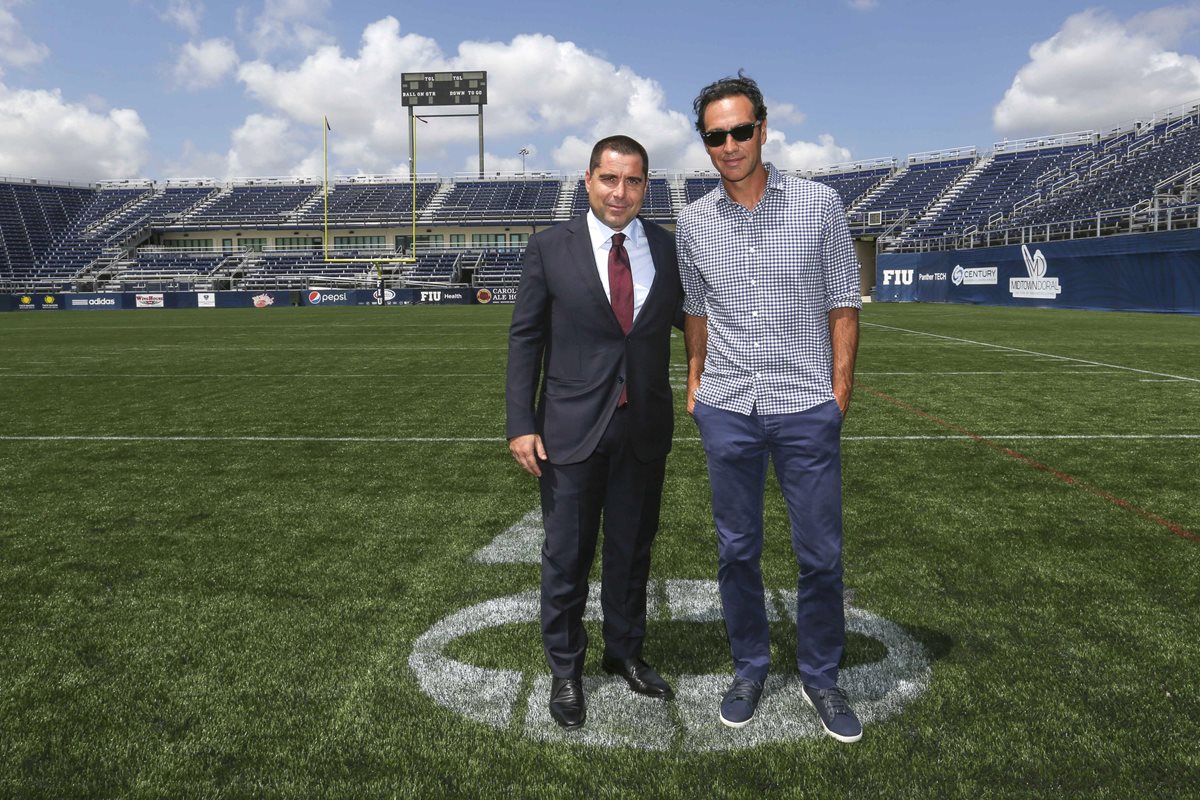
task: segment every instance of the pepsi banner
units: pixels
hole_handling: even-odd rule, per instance
[[[314,289],[305,292],[305,304],[330,306],[337,305],[356,305],[360,291],[344,289]]]
[[[882,302],[929,302],[1113,310],[1200,313],[1200,231],[1181,231],[1058,242],[1049,242],[967,250],[920,253],[882,253],[877,258],[875,300]]]

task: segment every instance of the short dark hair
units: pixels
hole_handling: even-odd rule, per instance
[[[751,78],[745,75],[743,70],[739,70],[737,77],[725,77],[705,87],[695,99],[693,106],[696,116],[696,130],[702,134],[706,132],[704,125],[704,115],[707,107],[711,102],[733,96],[745,96],[752,104],[756,121],[764,121],[768,115],[762,94],[756,82]]]
[[[648,176],[649,165],[647,152],[641,144],[629,136],[621,135],[611,135],[600,140],[595,144],[590,157],[588,173],[598,167],[603,153],[610,150],[622,155],[639,155],[643,164],[643,175]]]

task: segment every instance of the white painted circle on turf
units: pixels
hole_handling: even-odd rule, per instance
[[[666,702],[635,695],[619,677],[584,677],[584,687],[588,702],[588,723],[580,730],[565,732],[551,720],[545,700],[549,695],[550,677],[546,674],[535,677],[523,703],[523,673],[511,670],[486,668],[458,661],[445,654],[446,647],[455,640],[499,625],[536,622],[539,618],[539,592],[533,590],[490,600],[460,610],[439,621],[415,641],[408,662],[423,690],[439,705],[471,719],[504,730],[516,725],[526,737],[541,741],[659,750],[674,748],[695,751],[730,750],[824,734],[815,715],[802,700],[799,676],[771,676],[753,723],[736,731],[719,723],[718,704],[731,678],[731,674],[681,675],[675,679],[676,701]],[[865,726],[887,719],[929,688],[931,672],[923,647],[897,625],[867,611],[846,606],[846,629],[882,642],[888,654],[879,661],[842,670],[839,679]],[[718,587],[714,581],[668,580],[664,583],[666,610],[653,603],[659,587],[651,587],[648,618],[659,621],[702,622],[722,620]],[[592,587],[585,619],[599,619],[598,587]],[[778,595],[794,620],[795,598],[790,592]]]

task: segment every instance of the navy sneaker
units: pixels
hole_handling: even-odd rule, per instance
[[[720,707],[720,719],[727,726],[735,728],[743,727],[751,721],[753,717],[763,690],[763,684],[744,678],[736,677],[723,698]]]
[[[841,688],[836,686],[825,689],[815,689],[804,685],[803,694],[808,703],[818,712],[822,726],[830,736],[841,742],[850,743],[860,740],[862,736],[862,725],[848,702],[846,694]]]

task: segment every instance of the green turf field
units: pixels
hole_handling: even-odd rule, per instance
[[[506,308],[333,308],[0,314],[0,796],[9,797],[1081,797],[1196,797],[1200,778],[1200,328],[1196,317],[916,305],[869,305],[864,311],[856,395],[845,427],[846,578],[853,615],[843,675],[870,716],[862,742],[846,746],[817,734],[811,710],[797,700],[787,597],[795,575],[779,493],[769,486],[765,579],[772,590],[774,684],[753,724],[737,732],[719,725],[716,706],[730,671],[723,631],[712,603],[716,560],[702,451],[692,422],[680,412],[653,568],[654,605],[645,655],[681,690],[676,704],[645,702],[602,679],[597,646],[589,656],[589,725],[573,736],[558,731],[544,711],[546,678],[536,627],[536,484],[510,460],[502,438]],[[675,385],[683,385],[682,338],[676,338]]]

